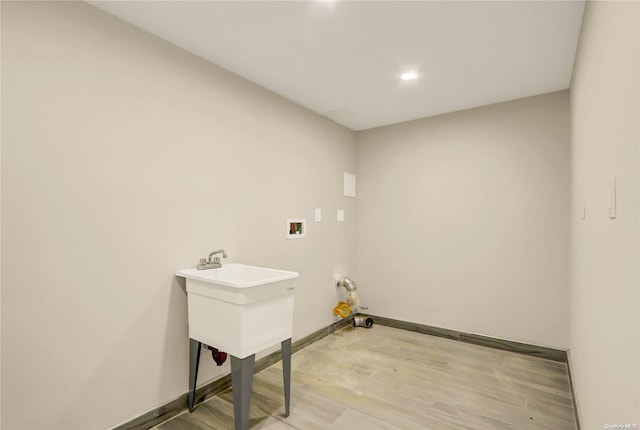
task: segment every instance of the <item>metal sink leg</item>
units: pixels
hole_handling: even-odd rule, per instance
[[[201,343],[195,340],[190,339],[190,352],[189,375],[189,388],[188,403],[189,411],[192,412],[194,407],[196,386],[197,377],[201,350]]]
[[[249,417],[252,389],[252,383],[255,364],[255,354],[241,359],[231,355],[232,387],[235,425],[235,430],[249,430]]]
[[[255,354],[242,358],[231,355],[231,376],[234,412],[235,430],[248,430],[252,390],[253,375],[255,368]],[[189,411],[192,412],[194,408],[197,377],[202,344],[190,338],[189,388],[188,403]],[[292,352],[291,337],[281,342],[283,369],[283,379],[285,403],[285,417],[289,417],[290,411],[291,375],[291,356]]]
[[[291,378],[291,338],[282,341],[281,346],[282,355],[283,371],[284,394],[285,400],[285,417],[288,417],[290,413],[290,400]]]

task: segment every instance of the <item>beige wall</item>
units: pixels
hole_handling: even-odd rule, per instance
[[[355,233],[355,201],[342,196],[343,173],[355,171],[355,138],[354,133],[83,3],[3,3],[2,24],[2,144],[2,425],[8,429],[102,429],[112,427],[187,392],[188,354],[186,294],[173,275],[177,269],[194,266],[198,259],[216,248],[226,248],[232,261],[299,271],[293,334],[297,339],[334,321],[331,311],[336,302],[335,272],[350,273],[354,265]],[[312,222],[315,207],[325,210],[323,223],[309,223],[306,239],[285,240],[286,217],[305,217]],[[203,357],[200,379],[202,383],[229,369],[215,369],[208,354]],[[345,209],[346,222],[335,222],[335,209]]]
[[[370,130],[358,134],[357,275],[363,301],[371,313],[424,324],[561,348],[568,347],[568,320],[569,100],[565,91]]]
[[[82,3],[2,3],[2,24],[1,293],[0,319],[2,398],[1,425],[10,430],[109,428],[187,392],[186,292],[173,276],[176,269],[190,266],[214,248],[225,247],[234,261],[300,271],[294,326],[295,339],[330,324],[337,294],[332,279],[336,273],[353,275],[371,314],[560,348],[569,346],[584,428],[601,428],[606,423],[636,423],[640,418],[640,273],[640,108],[639,3],[588,3],[570,97],[566,91],[366,131],[356,134]],[[308,238],[288,241],[283,236],[286,217],[307,217]],[[607,182],[615,174],[618,181],[618,220],[607,219]],[[358,168],[358,199],[342,197],[342,175]],[[201,364],[201,384],[229,370],[216,367],[206,355]],[[324,222],[312,223],[314,207],[323,208]],[[335,222],[335,209],[346,210],[346,222]],[[586,200],[586,220],[579,219],[582,199]]]
[[[0,101],[0,221],[1,219],[1,164],[2,142],[2,110],[1,108],[2,104]],[[2,317],[2,281],[1,283],[2,276],[1,263],[0,266],[0,350],[1,352],[2,346],[2,323],[1,325]],[[2,3],[0,0],[0,59],[2,58],[1,51],[1,37],[2,8]],[[0,386],[2,388],[2,356],[0,352]],[[2,391],[0,388],[0,417],[2,416]],[[2,92],[2,75],[0,72],[0,95]],[[2,239],[1,230],[1,220],[0,223],[0,244]],[[0,263],[1,261],[1,245],[0,247]],[[0,420],[0,430],[2,427],[1,418]]]
[[[640,151],[640,133],[639,2],[589,2],[586,8],[571,89],[572,162],[571,271],[571,364],[585,429],[603,428],[605,424],[640,423],[640,263]],[[608,219],[608,180],[615,175],[617,179],[617,220]],[[580,220],[580,207],[583,197],[586,202],[586,220]]]

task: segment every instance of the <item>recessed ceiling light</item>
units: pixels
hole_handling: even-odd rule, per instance
[[[403,80],[413,80],[417,78],[417,73],[415,72],[405,72],[399,77]]]

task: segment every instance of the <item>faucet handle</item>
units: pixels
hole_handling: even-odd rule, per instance
[[[207,259],[205,258],[200,258],[199,265],[197,266],[205,266],[207,263]]]

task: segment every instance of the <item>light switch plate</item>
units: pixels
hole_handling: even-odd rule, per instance
[[[322,220],[322,212],[321,208],[316,208],[315,211],[315,222],[321,222]]]
[[[339,209],[338,211],[337,209],[337,221],[342,222],[344,221],[344,210]]]
[[[609,219],[616,219],[617,215],[616,206],[616,178],[614,175],[609,182]]]

